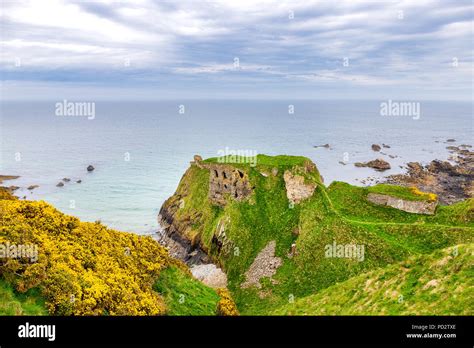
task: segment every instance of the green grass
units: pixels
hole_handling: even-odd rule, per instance
[[[298,165],[302,165],[309,160],[305,157],[299,156],[289,156],[285,155],[275,156],[271,156],[259,154],[257,157],[257,166],[278,167],[290,167]],[[223,156],[221,157],[217,157],[209,158],[203,161],[205,163],[222,163],[243,164],[244,166],[248,166],[255,161],[255,158],[250,157],[238,156]]]
[[[186,274],[181,270],[175,267],[169,267],[160,273],[160,276],[153,286],[153,289],[162,295],[167,306],[167,315],[180,316],[209,316],[216,315],[217,304],[220,298],[214,290],[206,286],[202,283]]]
[[[405,187],[393,185],[385,184],[378,184],[378,185],[367,187],[367,191],[371,193],[375,193],[384,194],[403,199],[413,201],[429,201],[429,197],[428,194],[422,195],[418,195],[413,193],[409,187]]]
[[[472,255],[474,251],[474,244],[466,244],[435,251],[433,254],[412,257],[402,262],[355,277],[341,283],[336,284],[316,294],[288,303],[272,312],[273,315],[474,315],[474,271]]]
[[[349,219],[361,220],[371,222],[380,222],[387,223],[394,222],[399,223],[422,224],[433,224],[453,226],[465,226],[474,227],[474,199],[470,199],[448,206],[438,206],[435,215],[431,216],[425,215],[407,213],[393,208],[377,205],[372,203],[367,200],[367,194],[373,190],[372,187],[358,187],[342,182],[333,182],[327,190],[330,199],[335,209],[343,216]]]
[[[36,315],[48,315],[47,311],[45,307],[45,301],[40,295],[38,289],[32,289],[25,293],[21,294],[14,290],[13,287],[2,278],[0,278],[0,316]]]
[[[233,164],[246,172],[255,191],[247,201],[237,202],[230,199],[224,208],[212,206],[208,198],[209,171],[195,166],[190,167],[183,177],[174,196],[169,199],[165,205],[182,199],[185,204],[176,214],[177,223],[193,222],[191,226],[185,233],[190,240],[199,241],[201,245],[227,273],[230,289],[241,314],[259,315],[265,314],[288,303],[289,298],[302,298],[354,277],[418,255],[431,253],[438,249],[474,241],[474,226],[472,216],[472,200],[447,207],[439,207],[435,216],[421,216],[370,203],[366,199],[369,189],[336,182],[327,189],[322,183],[318,170],[307,165],[310,161],[303,157],[258,155],[257,166],[252,167],[248,164]],[[241,289],[240,285],[245,279],[245,273],[259,252],[272,240],[276,240],[276,255],[284,261],[271,282],[268,278],[261,280],[262,288]],[[305,181],[315,183],[317,187],[312,197],[293,207],[288,203],[283,175],[286,169],[305,177]],[[324,252],[326,245],[334,241],[340,244],[351,244],[364,245],[366,252],[364,262],[350,259],[326,258]],[[231,247],[227,250],[218,252],[212,242],[218,223],[226,221],[225,233]],[[289,258],[288,253],[293,242],[297,244],[297,256]],[[271,174],[273,167],[279,169],[276,177]],[[209,163],[217,163],[217,158],[203,161]],[[298,237],[292,233],[295,229],[299,231]],[[390,187],[391,192],[398,190]]]

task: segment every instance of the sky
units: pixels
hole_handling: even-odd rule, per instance
[[[388,1],[379,0],[321,1],[236,0],[210,1],[175,0],[97,1],[45,0],[37,1],[15,1],[1,0],[0,26],[0,50],[1,96],[2,100],[17,99],[135,100],[140,99],[325,99],[473,100],[473,1],[434,1],[430,0]]]

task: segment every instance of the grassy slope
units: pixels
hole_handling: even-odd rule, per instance
[[[430,201],[429,193],[419,192],[422,194],[418,195],[414,194],[412,190],[408,187],[404,187],[400,186],[385,184],[378,184],[378,185],[367,187],[368,192],[384,194],[410,201]]]
[[[474,251],[474,244],[465,244],[454,247],[438,250],[431,254],[414,257],[393,265],[354,277],[344,282],[334,285],[315,294],[285,305],[271,313],[277,315],[474,315],[474,271],[472,255]]]
[[[14,290],[12,286],[3,279],[0,278],[0,316],[33,315],[47,315],[47,310],[45,306],[45,301],[40,294],[38,289],[30,289],[27,293],[21,294]]]
[[[439,248],[472,241],[474,234],[472,219],[472,202],[466,202],[450,207],[439,208],[437,214],[433,217],[405,213],[389,207],[376,206],[364,200],[368,190],[341,183],[334,184],[328,189],[322,185],[318,171],[304,174],[306,181],[312,181],[318,185],[313,197],[291,208],[286,196],[283,174],[285,170],[304,165],[307,160],[302,157],[279,156],[273,157],[259,155],[256,168],[244,163],[235,165],[248,173],[252,186],[256,187],[251,198],[245,202],[230,201],[224,209],[212,206],[207,198],[209,174],[207,170],[191,166],[184,176],[173,199],[183,199],[185,204],[177,213],[178,220],[184,221],[199,216],[192,228],[186,233],[194,238],[200,239],[203,245],[228,274],[229,286],[242,314],[263,314],[288,302],[288,298],[301,298],[362,273],[405,259],[412,255],[430,253]],[[267,279],[262,281],[263,290],[239,288],[245,273],[260,250],[271,240],[275,240],[277,245],[276,254],[285,261],[274,277],[278,284],[271,284]],[[364,244],[366,251],[364,263],[349,259],[325,258],[324,246],[335,241],[339,244]],[[230,252],[217,254],[211,242],[219,221],[227,221],[225,232],[233,247]],[[291,259],[286,256],[293,242],[297,243],[297,255]],[[278,176],[271,175],[272,168],[278,168]],[[295,229],[299,229],[299,237],[292,234]],[[218,160],[213,158],[205,161],[214,163]]]
[[[167,314],[176,316],[187,315],[198,316],[209,315],[215,315],[218,302],[220,298],[214,289],[208,287],[199,281],[190,277],[177,267],[170,267],[162,271],[153,287],[155,291],[161,293],[167,306]]]

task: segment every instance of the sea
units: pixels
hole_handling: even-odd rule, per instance
[[[183,174],[196,153],[205,158],[233,152],[255,154],[306,156],[316,163],[327,185],[336,180],[358,185],[370,184],[387,175],[404,172],[406,163],[412,161],[427,163],[434,159],[447,160],[449,156],[447,145],[473,144],[473,102],[420,101],[413,109],[393,108],[397,101],[311,100],[169,100],[147,101],[95,101],[89,108],[79,105],[82,101],[22,101],[0,101],[0,174],[21,176],[15,180],[4,181],[3,185],[21,187],[14,193],[23,199],[47,201],[65,213],[76,216],[85,221],[100,221],[111,228],[143,234],[151,234],[160,229],[156,217],[163,202],[174,193]],[[356,168],[353,163],[371,160],[382,157],[391,164],[391,169],[382,173],[369,168]],[[371,149],[371,144],[389,145],[376,152]],[[56,186],[64,178],[71,179],[62,187]],[[29,185],[40,185],[35,190],[27,190]],[[96,170],[89,172],[85,169],[92,164]],[[368,177],[374,179],[362,183]]]

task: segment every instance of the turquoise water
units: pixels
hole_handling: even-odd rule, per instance
[[[393,167],[383,175],[401,172],[400,166],[409,161],[427,162],[435,158],[446,159],[448,154],[444,140],[455,137],[457,144],[473,142],[473,115],[471,103],[443,102],[421,102],[421,117],[417,121],[408,116],[389,117],[380,115],[380,101],[174,101],[152,102],[95,102],[95,119],[79,116],[55,116],[55,101],[47,102],[1,102],[0,174],[22,176],[18,180],[8,181],[7,185],[22,186],[16,193],[29,199],[46,200],[65,212],[89,221],[101,220],[104,224],[117,229],[145,234],[158,230],[156,218],[161,205],[175,190],[181,177],[195,153],[205,157],[216,156],[221,150],[246,150],[273,155],[284,154],[308,156],[317,164],[327,184],[336,179],[358,184],[357,179],[382,175],[367,168],[354,168],[353,162],[370,160],[379,157],[386,158]],[[376,154],[370,149],[372,143],[389,144],[392,148],[382,150],[388,155]],[[72,179],[63,188],[55,185],[64,177]],[[34,184],[41,186],[31,193],[25,187]],[[90,163],[96,168],[91,174],[85,170]],[[331,145],[330,149],[312,147],[327,143]],[[294,115],[288,112],[290,104],[294,106]],[[180,105],[184,105],[184,114],[180,114]],[[389,154],[400,156],[390,159]],[[345,160],[347,165],[339,164]]]

